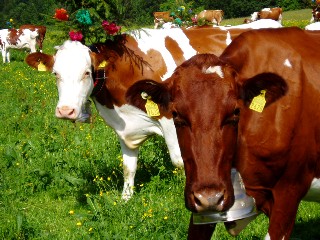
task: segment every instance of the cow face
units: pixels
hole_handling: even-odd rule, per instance
[[[55,59],[53,67],[53,72],[56,76],[57,80],[57,85],[59,96],[59,100],[56,109],[56,116],[59,118],[67,119],[84,122],[88,120],[90,116],[90,113],[88,105],[88,99],[93,89],[93,84],[91,60],[89,52],[89,49],[78,42],[66,42],[70,43],[59,48],[55,56]]]
[[[93,89],[93,67],[92,63],[98,64],[96,60],[92,60],[95,56],[90,52],[89,48],[76,41],[66,41],[62,46],[57,47],[57,51],[54,56],[38,53],[30,54],[25,61],[31,66],[40,70],[52,71],[55,75],[57,80],[57,87],[59,95],[59,99],[55,113],[57,118],[72,120],[72,121],[87,122],[90,117],[90,101],[88,100]]]
[[[144,110],[144,103],[139,96],[142,92],[150,96],[152,100],[160,105],[160,110],[171,114],[174,120],[185,169],[186,177],[185,195],[186,207],[193,212],[220,211],[227,211],[234,204],[234,196],[231,175],[231,169],[234,163],[237,149],[238,131],[238,124],[242,109],[247,111],[251,100],[263,90],[268,91],[267,107],[274,101],[283,95],[284,83],[279,76],[269,73],[263,73],[247,80],[245,85],[239,86],[237,82],[239,77],[235,70],[212,54],[198,54],[179,66],[171,77],[162,84],[149,80],[142,81],[135,84],[128,90],[127,95],[128,102]]]

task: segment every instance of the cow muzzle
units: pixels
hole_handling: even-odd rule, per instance
[[[91,109],[90,108],[91,102],[88,100],[83,106],[80,111],[73,107],[68,106],[64,106],[58,107],[57,106],[55,114],[57,118],[71,120],[71,121],[80,122],[90,122],[91,113]]]
[[[240,174],[233,168],[231,173],[235,199],[234,203],[230,209],[226,211],[218,211],[222,208],[216,207],[216,211],[207,212],[199,213],[193,213],[193,218],[194,224],[204,224],[221,222],[232,221],[245,218],[252,217],[258,215],[258,212],[256,208],[254,199],[246,194],[244,185],[241,178]],[[222,206],[222,201],[221,204]]]

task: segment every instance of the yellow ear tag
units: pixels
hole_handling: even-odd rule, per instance
[[[40,61],[40,63],[38,65],[38,71],[47,71],[47,69],[45,65]]]
[[[145,92],[142,92],[141,95],[142,98],[146,100],[145,109],[146,107],[147,114],[149,117],[153,117],[160,116],[160,112],[157,104],[155,103],[151,100],[151,96],[147,96],[149,95]]]
[[[151,99],[147,99],[147,101],[145,105],[145,106],[148,116],[153,117],[160,116],[160,112],[157,104],[152,101]]]
[[[253,110],[261,113],[263,110],[266,103],[265,96],[266,90],[261,90],[261,91],[260,95],[257,96],[253,98],[251,103],[249,107],[249,108]]]
[[[106,60],[102,61],[99,65],[98,68],[103,68],[107,66],[108,64]]]

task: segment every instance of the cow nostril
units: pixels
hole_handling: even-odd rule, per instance
[[[212,193],[214,192],[196,193],[194,193],[194,203],[196,208],[198,212],[209,210],[220,211],[224,208],[224,203],[225,203],[224,199],[224,195],[223,191],[221,192]]]

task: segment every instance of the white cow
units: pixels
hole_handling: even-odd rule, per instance
[[[0,30],[0,46],[2,54],[3,59],[3,63],[8,62],[10,62],[10,54],[9,49],[13,48],[16,49],[21,49],[25,48],[30,49],[30,53],[36,52],[36,39],[38,35],[37,31],[32,31],[29,29],[18,30],[16,29],[4,29]]]

